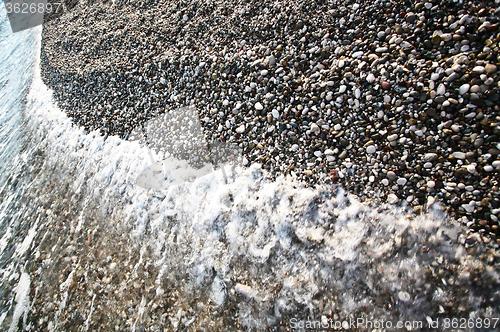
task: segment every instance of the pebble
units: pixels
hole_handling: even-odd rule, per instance
[[[435,186],[435,181],[431,180],[427,182],[427,187],[430,188],[434,188]]]
[[[243,125],[239,126],[236,130],[236,133],[241,134],[245,132],[245,125]]]
[[[275,65],[276,63],[276,58],[272,55],[271,54],[268,58],[268,63],[271,65]]]
[[[262,104],[260,102],[256,102],[254,106],[257,111],[259,111],[263,109],[264,108]]]
[[[386,90],[389,90],[391,88],[391,84],[389,82],[385,81],[384,80],[381,84],[381,87]]]
[[[488,64],[484,67],[484,71],[488,74],[491,74],[496,72],[497,70],[497,66],[493,64]]]
[[[446,91],[446,89],[445,85],[441,83],[438,87],[436,93],[439,95],[444,95]]]
[[[399,202],[399,198],[394,194],[388,194],[387,199],[387,203],[391,204],[395,204]]]
[[[397,184],[402,186],[406,184],[407,183],[407,179],[405,178],[398,178],[397,183]]]
[[[481,66],[477,66],[473,68],[472,72],[477,74],[481,74],[485,72],[485,67]]]
[[[374,154],[376,151],[376,147],[373,145],[371,145],[366,148],[366,152],[370,154]]]
[[[470,84],[466,84],[468,83],[461,85],[459,89],[459,94],[462,95],[468,92],[470,87]]]
[[[435,153],[427,153],[423,156],[423,160],[425,161],[432,162],[438,159],[438,155]]]
[[[391,134],[393,135],[389,135],[387,138],[388,141],[390,142],[394,141],[398,138],[398,134]]]
[[[484,171],[488,172],[492,172],[494,170],[493,166],[489,165],[486,165],[483,167]]]
[[[387,171],[387,178],[392,181],[395,180],[396,180],[397,176],[393,171],[389,171],[388,173]]]
[[[320,128],[316,123],[312,123],[311,126],[311,131],[316,134],[320,133],[321,129]]]
[[[451,155],[454,157],[458,159],[465,159],[465,153],[461,152],[455,152]]]

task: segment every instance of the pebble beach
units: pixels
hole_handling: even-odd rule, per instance
[[[429,319],[459,316],[481,318],[498,316],[500,304],[499,254],[500,88],[500,3],[496,1],[232,1],[82,1],[70,11],[44,25],[41,37],[40,75],[56,105],[70,117],[62,120],[53,109],[37,111],[40,119],[47,111],[65,129],[40,129],[43,145],[34,155],[27,182],[39,183],[28,202],[42,202],[38,213],[49,221],[35,223],[19,232],[32,237],[10,253],[24,267],[1,287],[17,292],[15,314],[0,321],[28,330],[71,331],[291,331],[291,318],[305,320],[312,316],[333,320],[363,317],[374,319]],[[228,170],[228,183],[214,174],[166,191],[142,190],[131,182],[149,162],[138,144],[129,140],[132,130],[163,113],[190,106],[195,108],[206,138],[232,144],[241,149],[245,168]],[[51,104],[35,94],[32,105]],[[42,180],[45,173],[53,176],[46,186]],[[49,152],[54,145],[62,155]]]
[[[360,4],[347,1],[203,2],[107,1],[96,3],[83,1],[73,12],[45,25],[42,43],[42,71],[44,82],[52,89],[60,106],[77,124],[89,130],[100,129],[103,134],[125,137],[139,124],[170,109],[192,105],[196,107],[207,137],[238,144],[248,163],[258,162],[272,174],[293,174],[306,183],[339,183],[360,197],[407,204],[418,214],[436,202],[445,204],[449,214],[480,233],[484,241],[497,241],[500,206],[498,187],[500,118],[498,62],[500,9],[494,1],[447,1],[423,2],[401,1],[368,1]]]

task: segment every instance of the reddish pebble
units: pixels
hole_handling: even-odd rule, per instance
[[[487,27],[487,31],[489,32],[493,32],[497,30],[499,28],[499,24],[497,23],[493,24],[491,26]]]
[[[336,169],[332,169],[330,172],[330,178],[332,182],[336,182],[339,178],[339,175],[337,170]]]
[[[382,88],[386,90],[390,89],[391,85],[389,82],[384,81],[384,82],[381,83]]]

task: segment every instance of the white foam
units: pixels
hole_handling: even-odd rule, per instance
[[[29,309],[29,303],[30,281],[30,276],[26,273],[22,273],[19,280],[17,287],[15,288],[16,298],[15,296],[16,306],[13,315],[11,324],[8,331],[11,332],[17,331],[17,326],[20,318],[23,316],[23,324],[26,325],[27,314]]]

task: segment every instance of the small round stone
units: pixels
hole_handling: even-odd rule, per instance
[[[236,133],[241,134],[245,132],[245,125],[243,125],[239,126],[236,130]]]
[[[459,94],[462,95],[468,92],[470,87],[470,84],[462,84],[464,85],[460,86],[459,90]]]
[[[471,164],[472,165],[467,165],[467,171],[472,174],[476,173],[476,166]]]
[[[371,146],[366,147],[366,152],[370,154],[374,154],[376,151],[376,147],[373,145],[369,145]]]
[[[491,74],[497,71],[497,66],[493,64],[488,64],[483,68],[485,68],[485,72],[489,74]]]

